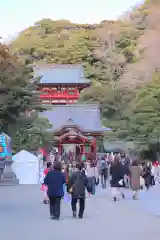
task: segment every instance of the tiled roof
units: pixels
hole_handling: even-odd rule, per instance
[[[37,77],[41,77],[40,82],[42,84],[51,84],[49,83],[55,84],[59,83],[68,84],[87,84],[91,83],[84,77],[83,67],[80,65],[68,65],[64,64],[60,65],[56,64],[47,64],[45,65],[41,65],[35,66],[34,72],[34,76]]]
[[[94,131],[101,132],[99,131],[104,131],[108,130],[107,128],[103,128],[101,124],[100,115],[100,111],[98,105],[94,104],[77,104],[73,105],[69,104],[71,105],[66,105],[54,106],[51,110],[40,113],[39,114],[40,117],[44,117],[48,118],[48,119],[53,126],[52,131],[58,131],[64,126],[76,125],[77,126],[85,132]]]

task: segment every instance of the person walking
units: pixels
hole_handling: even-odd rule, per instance
[[[5,167],[5,160],[3,159],[1,160],[0,161],[0,180],[4,179],[3,178],[3,174]]]
[[[95,195],[96,188],[96,184],[98,184],[99,177],[98,172],[98,170],[96,166],[94,166],[93,162],[88,162],[87,165],[86,170],[86,174],[88,179],[88,183],[89,189],[91,189],[92,196],[93,195]]]
[[[44,183],[42,186],[42,189],[44,193],[44,198],[43,202],[44,204],[48,204],[49,203],[49,199],[47,193],[48,188],[47,187]],[[52,163],[51,162],[47,162],[47,166],[44,171],[44,178],[52,168]]]
[[[147,190],[149,190],[149,189],[151,182],[151,168],[149,163],[146,164],[146,162],[143,166],[143,170],[142,175],[145,181],[145,185]]]
[[[107,184],[106,185],[107,181],[108,169],[107,161],[106,163],[105,157],[102,157],[99,163],[99,166],[100,170],[99,168],[100,174],[101,184],[103,189],[105,189]]]
[[[130,185],[133,192],[133,198],[134,200],[138,199],[139,195],[138,197],[138,192],[141,186],[140,185],[140,180],[142,172],[142,171],[139,165],[138,166],[138,162],[136,161],[137,160],[133,161],[131,166],[130,167]]]
[[[64,173],[61,172],[61,163],[59,162],[55,162],[54,165],[54,169],[50,171],[49,171],[44,180],[44,184],[47,185],[48,189],[48,191],[47,193],[49,198],[50,214],[51,219],[59,220],[60,214],[60,208],[61,200],[64,195],[64,185],[66,181],[65,182],[65,177]]]
[[[125,198],[125,196],[121,189],[124,187],[124,172],[122,164],[120,161],[120,157],[117,155],[116,155],[113,162],[111,166],[110,172],[111,176],[111,183],[112,195],[115,203],[117,200],[117,196],[120,194],[124,200]]]
[[[76,219],[77,213],[77,203],[79,200],[79,212],[78,216],[80,219],[83,218],[83,215],[85,207],[85,189],[89,190],[88,187],[88,182],[87,177],[82,169],[82,165],[79,163],[80,164],[76,164],[76,172],[70,177],[68,185],[69,185],[69,192],[71,195],[71,205],[73,214],[73,218],[74,216]]]
[[[156,172],[156,168],[153,163],[151,166],[151,186],[155,186],[155,180]]]
[[[129,171],[130,165],[130,161],[129,157],[125,157],[127,158],[125,159],[123,164],[124,174],[125,187],[130,188],[130,179],[129,174],[130,176],[130,169]]]

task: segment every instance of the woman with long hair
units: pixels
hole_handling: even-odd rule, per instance
[[[111,166],[110,172],[111,176],[111,183],[112,195],[115,203],[117,200],[117,196],[120,195],[124,200],[125,196],[123,192],[122,193],[122,189],[124,186],[124,172],[122,164],[120,161],[120,157],[117,155],[116,155],[113,162]]]
[[[143,168],[142,175],[145,181],[145,185],[147,190],[149,190],[149,189],[151,182],[151,167],[149,163],[146,164],[146,162],[143,166]]]

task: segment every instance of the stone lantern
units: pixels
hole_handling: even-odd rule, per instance
[[[3,166],[4,164],[4,169],[1,168],[2,174],[1,173],[0,185],[15,185],[19,183],[18,179],[17,179],[15,174],[14,173],[12,169],[12,162],[13,164],[12,156],[11,139],[7,134],[3,133],[1,133],[0,136],[0,167],[1,165]]]

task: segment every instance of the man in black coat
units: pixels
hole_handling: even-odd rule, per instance
[[[44,180],[44,184],[47,185],[48,189],[48,191],[47,193],[50,201],[50,215],[52,219],[54,219],[58,220],[60,216],[60,209],[61,199],[64,195],[64,185],[66,181],[65,180],[65,176],[61,171],[61,163],[59,162],[55,162],[54,166],[54,170],[49,171]]]
[[[83,218],[83,215],[85,207],[85,189],[87,189],[89,193],[88,184],[88,182],[87,177],[82,169],[82,165],[81,164],[77,164],[76,167],[77,170],[76,171],[70,178],[69,180],[68,189],[71,194],[72,199],[71,201],[71,205],[73,213],[73,217],[76,217],[76,209],[77,201],[79,200],[80,207],[79,210],[79,218]]]

